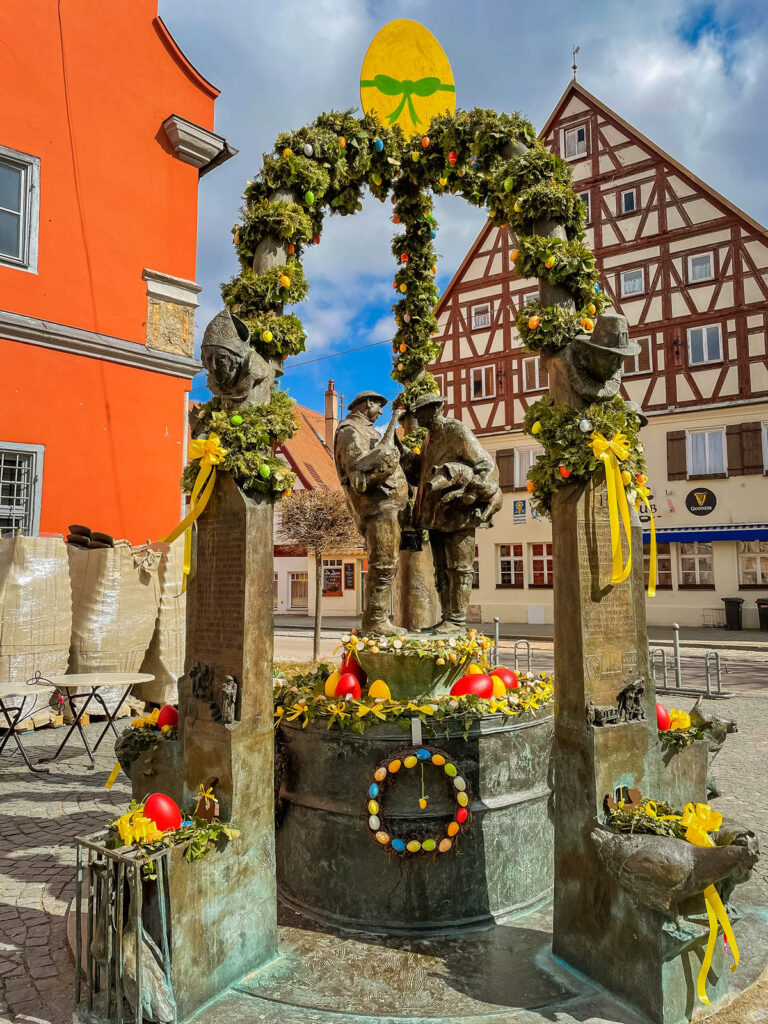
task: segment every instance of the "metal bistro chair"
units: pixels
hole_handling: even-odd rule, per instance
[[[22,735],[16,731],[17,724],[30,717],[38,706],[39,698],[44,694],[50,697],[56,690],[55,685],[37,672],[34,677],[21,684],[0,687],[0,726],[5,725],[6,731],[0,742],[0,754],[1,756],[10,738],[13,738],[28,769],[35,773],[49,773],[49,767],[38,767],[32,764],[22,742]]]

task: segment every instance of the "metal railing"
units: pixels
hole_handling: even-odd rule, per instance
[[[532,654],[530,642],[526,639],[520,639],[515,642],[513,650],[514,664],[514,671],[518,672],[518,647],[522,645],[525,648],[527,657],[527,665],[526,672],[532,672]]]
[[[704,653],[704,688],[695,686],[683,686],[681,657],[680,652],[679,625],[673,622],[673,664],[675,679],[674,687],[669,685],[668,674],[667,652],[664,648],[658,647],[649,650],[649,668],[658,693],[670,694],[689,697],[697,697],[705,695],[709,698],[729,698],[735,695],[722,689],[722,676],[723,666],[728,672],[727,665],[721,659],[720,653],[712,648]],[[662,684],[658,682],[656,670],[659,655],[661,660]],[[715,673],[715,690],[712,689],[712,672],[713,664]]]
[[[530,641],[524,638],[516,640],[513,647],[513,653],[514,671],[518,673],[519,667],[519,648],[524,647],[526,654],[527,672],[532,672],[532,653]],[[500,660],[500,617],[494,617],[494,640],[491,661],[493,667],[498,667]]]

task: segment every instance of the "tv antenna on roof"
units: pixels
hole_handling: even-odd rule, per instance
[[[580,46],[574,46],[572,50],[573,64],[572,63],[573,76],[573,80],[576,81],[577,77],[577,70],[578,66],[576,62],[576,56],[580,51]]]

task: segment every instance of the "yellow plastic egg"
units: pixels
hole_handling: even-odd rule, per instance
[[[399,285],[399,289],[401,293],[406,293],[407,291],[407,284],[403,283]]]
[[[534,423],[531,428],[531,434],[536,435],[541,432],[542,427],[541,422],[537,420]]]
[[[406,768],[410,768],[414,767],[417,763],[417,759],[414,755],[410,755],[405,758],[403,762]]]
[[[262,332],[262,338],[267,344],[273,340],[273,333],[267,329]]]
[[[503,681],[497,675],[492,675],[493,689],[493,696],[498,698],[506,696],[506,687]]]
[[[482,669],[477,663],[473,663],[468,666],[467,674],[484,674]]]
[[[389,835],[383,831],[378,831],[375,836],[376,840],[382,845],[385,845],[389,843],[390,839]]]
[[[286,275],[280,275],[279,283],[282,288],[289,288],[291,285],[291,279]]]
[[[382,781],[386,778],[387,774],[387,770],[385,767],[381,767],[374,772],[374,777],[376,781]]]
[[[451,839],[445,838],[441,840],[438,846],[439,853],[444,853],[450,850],[452,846],[452,842]]]
[[[459,830],[459,826],[457,822],[453,821],[447,826],[447,832],[448,836],[452,837],[456,835]]]
[[[419,806],[422,810],[427,808],[427,799],[423,798],[419,798]]]
[[[465,791],[460,791],[456,793],[456,798],[459,805],[463,807],[466,807],[468,803],[468,797]]]
[[[621,472],[621,478],[622,482],[625,486],[629,484],[632,480],[632,475],[627,471],[625,470]]]
[[[406,849],[409,851],[407,852],[416,853],[421,849],[421,842],[414,840],[407,842]]]
[[[336,693],[336,687],[341,677],[340,673],[338,671],[332,673],[328,678],[325,684],[324,690],[326,697],[335,697]]]
[[[402,766],[402,762],[398,759],[396,759],[389,763],[388,767],[388,771],[393,774],[398,772]]]
[[[369,688],[368,692],[368,696],[372,698],[381,698],[391,700],[391,692],[387,684],[383,680],[379,679],[373,682]]]
[[[368,810],[370,815],[377,815],[379,811],[379,803],[375,800],[370,800],[368,803]]]
[[[441,766],[445,764],[445,757],[440,754],[432,754],[432,763],[438,766]]]

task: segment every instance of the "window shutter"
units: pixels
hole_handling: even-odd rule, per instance
[[[764,473],[762,442],[762,430],[760,422],[741,423],[742,473],[747,474]]]
[[[729,476],[742,475],[745,471],[743,457],[743,442],[742,435],[743,425],[739,424],[726,425],[727,468]]]
[[[496,453],[496,461],[499,473],[499,484],[502,491],[510,491],[515,489],[514,478],[514,448],[507,450],[498,450]]]
[[[686,436],[685,431],[667,431],[667,473],[668,479],[673,480],[685,479],[687,475],[686,454]]]

